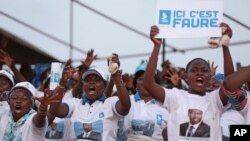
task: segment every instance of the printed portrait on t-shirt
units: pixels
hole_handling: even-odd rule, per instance
[[[123,119],[119,119],[117,125],[118,125],[117,134],[117,141],[126,141],[127,140],[125,132],[124,121]]]
[[[203,115],[203,111],[198,109],[189,109],[188,111],[188,115],[189,119],[188,121],[180,124],[180,128],[179,132],[180,136],[192,138],[209,138],[210,136],[210,126],[204,122],[203,121],[202,119]]]
[[[84,139],[96,141],[102,141],[103,124],[101,120],[97,120],[99,121],[96,121],[92,123],[84,123],[77,121],[79,122],[74,122],[74,128],[75,134],[78,140],[79,139]]]
[[[55,122],[54,122],[49,126],[48,126],[45,136],[46,139],[62,139],[63,135],[64,126],[64,122],[62,121],[57,123]]]
[[[133,134],[138,135],[143,135],[151,137],[153,135],[154,131],[155,124],[153,120],[132,120],[132,124]]]

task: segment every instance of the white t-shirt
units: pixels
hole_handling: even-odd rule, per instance
[[[172,89],[168,89],[164,88],[165,92],[165,98],[164,103],[163,105],[168,109],[170,116],[169,114],[168,129],[168,139],[171,141],[186,141],[192,139],[190,138],[195,138],[196,140],[203,141],[221,141],[222,137],[221,129],[220,124],[220,119],[222,112],[226,110],[223,106],[219,96],[219,89],[206,94],[205,96],[201,96],[193,94],[188,93],[187,91],[174,88]],[[186,123],[190,122],[189,121],[188,110],[190,109],[198,109],[202,111],[202,124],[211,127],[207,130],[210,130],[210,137],[199,137],[203,135],[201,135],[194,137],[189,137],[181,136],[180,134],[181,129],[181,124]],[[198,130],[197,128],[196,131]]]
[[[141,99],[139,94],[137,92],[135,95],[131,95],[130,98],[131,103],[131,107],[128,115],[124,117],[124,124],[125,132],[127,136],[134,135],[136,136],[143,135],[150,137],[155,140],[163,140],[162,133],[163,127],[164,129],[167,125],[168,115],[169,114],[167,110],[162,105],[162,103],[160,103],[154,99],[150,100],[146,104],[145,101]]]
[[[22,124],[19,128],[18,127],[15,135],[15,139],[14,137],[13,141],[44,141],[44,137],[46,130],[47,125],[48,127],[48,122],[46,117],[46,122],[44,127],[40,128],[38,128],[33,124],[32,120],[36,112],[32,114],[31,114],[25,122],[26,123]],[[8,110],[2,115],[0,115],[0,140],[3,140],[6,129],[8,122],[9,118],[9,110]]]
[[[241,111],[242,114],[245,119],[245,121],[246,123],[244,124],[250,124],[250,92],[247,91],[247,104],[246,105]]]
[[[7,101],[0,101],[0,115],[3,115],[4,112],[7,112],[5,111],[9,109],[9,105]]]
[[[227,137],[230,137],[230,131],[229,126],[232,125],[236,125],[243,124],[245,123],[245,119],[244,118],[239,111],[233,110],[234,109],[230,109],[226,111],[222,114],[221,119],[222,134]]]
[[[88,136],[88,137],[96,139],[99,141],[115,141],[116,139],[117,123],[119,118],[121,118],[124,116],[119,115],[116,110],[115,105],[118,100],[118,97],[114,96],[116,97],[111,97],[106,99],[105,101],[101,101],[97,100],[93,103],[90,106],[88,102],[83,102],[83,99],[78,99],[74,98],[65,102],[68,105],[69,109],[68,117],[70,117],[71,123],[70,137],[70,141],[81,140],[83,140],[79,138],[83,138],[85,137],[84,133],[85,131],[84,127],[86,126],[86,128],[92,131]]]

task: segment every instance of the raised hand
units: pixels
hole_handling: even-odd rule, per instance
[[[108,64],[109,72],[112,74],[116,73],[119,69],[120,65],[119,57],[118,54],[114,53],[112,53],[112,55],[108,58],[107,59]]]
[[[220,27],[222,31],[222,36],[220,37],[211,37],[208,41],[209,47],[212,48],[216,48],[220,46],[221,44],[224,47],[228,47],[229,45],[230,40],[233,34],[232,30],[229,25],[225,23],[221,23],[220,26]]]
[[[168,76],[164,76],[171,81],[173,85],[178,87],[180,83],[181,78],[179,76],[176,70],[177,69],[171,68],[173,69],[169,69],[167,72]]]
[[[160,47],[161,45],[161,39],[158,39],[154,37],[159,33],[159,28],[158,27],[154,25],[154,26],[151,27],[150,36],[150,38],[154,44],[155,47]]]
[[[10,56],[8,53],[1,49],[0,50],[0,62],[4,63],[5,64],[9,67],[11,67],[13,65],[14,59],[11,57]]]
[[[225,23],[221,23],[220,26],[222,29],[222,35],[228,35],[230,39],[233,35],[233,32],[229,25]]]
[[[72,63],[71,59],[68,59],[65,65],[65,67],[63,71],[61,80],[60,81],[60,85],[65,86],[65,85],[67,81],[68,80],[72,78],[74,79],[74,78],[78,79],[80,78],[76,78],[76,75],[80,76],[79,75],[79,69],[77,68],[72,68],[71,65],[71,61]]]
[[[44,96],[42,97],[31,97],[35,100],[38,100],[41,104],[42,105],[48,105],[53,104],[60,103],[65,94],[65,90],[66,91],[64,87],[58,86],[53,90],[48,90],[47,88],[44,92]]]
[[[82,62],[83,66],[84,65],[87,69],[97,57],[97,55],[94,55],[94,50],[92,49],[87,52],[87,56],[85,60],[83,61]]]
[[[228,47],[230,42],[230,40],[232,36],[233,35],[232,30],[229,26],[229,25],[225,23],[221,23],[220,26],[222,29],[222,35],[220,45],[221,43],[222,47]]]
[[[214,62],[212,61],[211,65],[209,60],[208,59],[208,63],[210,67],[211,75],[212,76],[214,76],[216,74],[216,70],[218,66],[219,65],[214,66]]]

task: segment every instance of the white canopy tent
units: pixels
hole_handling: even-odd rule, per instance
[[[150,26],[154,24],[155,20],[155,13],[156,1],[152,0],[107,0],[103,1],[95,0],[45,0],[41,1],[35,0],[26,0],[18,1],[0,0],[0,28],[11,33],[28,42],[35,45],[38,49],[43,51],[61,61],[66,61],[69,57],[73,60],[75,65],[80,63],[86,57],[86,53],[89,49],[93,48],[98,56],[98,60],[94,61],[94,65],[98,65],[107,70],[106,63],[106,58],[114,52],[118,53],[121,58],[121,67],[124,72],[133,73],[135,68],[142,59],[148,59],[153,46],[148,37]],[[249,65],[248,58],[250,39],[250,20],[249,15],[250,11],[248,7],[250,0],[244,0],[239,1],[231,0],[224,0],[224,22],[228,23],[232,28],[234,32],[230,48],[234,63],[239,62],[243,65]],[[188,61],[196,57],[201,57],[208,60],[213,61],[218,65],[218,72],[223,72],[223,60],[221,48],[215,49],[209,49],[207,46],[207,38],[197,38],[195,39],[166,39],[166,52],[165,57],[159,55],[159,69],[163,58],[168,59],[176,66],[185,67]]]

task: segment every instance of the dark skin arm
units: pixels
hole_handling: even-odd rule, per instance
[[[34,124],[37,128],[41,128],[44,127],[44,126],[46,122],[45,123],[47,114],[47,109],[48,105],[44,104],[41,104],[38,109],[38,111],[36,115],[34,116],[32,120]]]
[[[64,88],[64,93],[57,93],[53,94],[53,98],[52,96],[53,101],[51,102],[49,110],[50,114],[55,116],[56,117],[63,118],[67,116],[69,108],[68,110],[68,108],[66,104],[62,103],[62,99],[65,93],[65,88],[63,87],[61,88]],[[58,87],[60,87],[59,85]],[[59,109],[61,110],[58,110]]]
[[[50,114],[48,115],[52,118],[59,117],[59,118],[63,118],[67,116],[69,108],[68,110],[68,108],[66,104],[62,103],[62,100],[65,93],[64,94],[60,93],[55,93],[52,98],[54,99],[51,99],[55,102],[51,102],[50,106],[49,111]],[[60,85],[57,87],[61,88],[65,88],[63,89],[66,90],[65,85],[65,83],[68,79],[72,77],[72,73],[74,73],[74,68],[73,70],[70,66],[70,60],[68,60],[66,64],[63,72],[62,77],[60,81]],[[59,109],[61,110],[58,110]]]
[[[155,72],[157,65],[158,57],[161,45],[161,39],[159,39],[155,38],[155,35],[159,33],[159,28],[156,26],[152,26],[151,29],[150,33],[150,37],[153,43],[154,43],[154,47],[148,62],[147,68],[144,74],[143,86],[144,86],[146,90],[148,90],[151,95],[157,100],[163,103],[165,98],[165,93],[163,88],[155,82],[154,78]]]
[[[233,73],[234,72],[234,68],[232,59],[230,51],[228,46],[222,45],[224,61],[224,75],[227,76]],[[222,28],[222,26],[227,28],[227,30],[223,33],[221,34],[226,35],[227,35],[231,38],[233,34],[232,29],[225,23],[221,23],[220,25]]]
[[[48,119],[49,123],[53,121],[55,117],[55,116],[48,114],[47,110],[49,105],[53,103],[58,103],[61,99],[63,96],[65,92],[65,88],[63,87],[58,86],[55,90],[51,91],[52,90],[45,90],[44,95],[43,97],[33,97],[34,100],[38,100],[40,103],[40,107],[39,105],[38,110],[36,114],[33,118],[32,120],[36,127],[41,128],[45,125],[46,121],[46,116],[48,116]]]
[[[79,96],[79,92],[82,91],[82,87],[81,76],[85,70],[86,71],[89,68],[92,63],[97,57],[98,56],[94,54],[94,50],[92,49],[87,52],[87,56],[83,62],[82,60],[82,65],[79,67],[83,68],[78,72],[79,76],[80,77],[76,78],[76,83],[73,87],[73,88],[72,92],[74,97],[82,97],[81,96],[81,95]]]
[[[117,71],[113,76],[114,81],[117,91],[117,95],[119,99],[119,101],[117,101],[116,106],[116,110],[117,110],[119,114],[123,115],[127,115],[130,109],[131,105],[129,94],[122,79],[122,75],[120,71]]]
[[[113,75],[111,75],[110,82],[109,80],[108,84],[105,89],[104,93],[106,97],[111,97],[113,92],[114,82],[113,83],[114,79],[113,81]],[[113,54],[114,58],[107,58],[107,63],[109,67],[109,64],[110,60],[115,63],[117,63],[120,68],[120,62],[117,54],[113,53],[112,56]]]
[[[224,81],[223,85],[225,89],[232,92],[237,90],[237,89],[241,88],[244,83],[250,79],[250,66],[246,66],[241,68],[237,71],[233,73],[226,77],[226,79]]]
[[[5,64],[11,69],[14,74],[14,75],[18,82],[22,82],[26,81],[26,79],[17,69],[15,65],[14,60],[11,56],[10,58],[10,55],[4,51],[5,50],[0,49],[0,62],[4,63]]]
[[[222,45],[223,52],[224,68],[224,73],[225,77],[226,77],[233,73],[234,72],[234,68],[232,59],[230,51],[228,46],[224,45]],[[226,31],[221,34],[223,35],[227,35],[231,38],[233,34],[232,30],[229,26],[229,25],[225,23],[221,23],[220,26],[221,27],[226,27],[227,29]],[[221,90],[220,92],[220,97],[223,104],[224,105],[226,105],[228,101],[228,99],[225,95],[221,93]]]
[[[119,99],[116,104],[116,108],[117,112],[121,115],[127,115],[130,109],[131,105],[129,94],[122,79],[122,72],[119,70],[117,71],[113,74],[112,75],[113,81],[116,87],[117,91],[117,95]],[[114,56],[111,61],[109,59],[108,62],[113,63],[118,63],[120,67],[120,63],[119,58],[117,54],[113,54]]]

